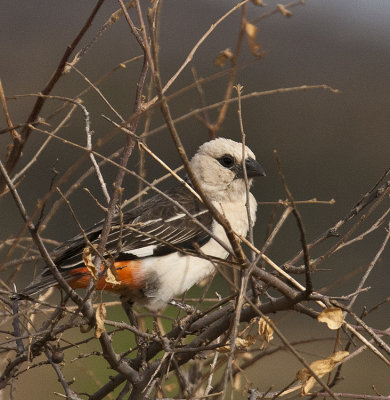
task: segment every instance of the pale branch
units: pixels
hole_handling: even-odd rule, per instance
[[[287,93],[304,91],[321,89],[323,90],[327,90],[333,93],[339,93],[339,91],[325,84],[320,84],[316,85],[303,85],[295,87],[287,87],[258,92],[259,91],[252,92],[248,94],[240,96],[242,101],[249,99],[278,94],[283,94]],[[218,109],[226,103],[228,104],[237,102],[239,97],[232,97],[229,99],[223,100],[204,107],[197,108],[177,118],[173,119],[173,123],[177,124],[190,118],[209,110]],[[140,137],[147,137],[155,134],[166,129],[166,123],[145,133],[140,135]],[[169,102],[176,94],[169,95],[171,96],[166,96],[166,100]]]
[[[238,9],[246,4],[250,0],[244,0],[233,7],[221,17],[214,23],[210,27],[202,36],[195,45],[194,45],[183,63],[172,77],[168,81],[163,87],[161,86],[159,95],[154,97],[148,104],[153,104],[159,100],[161,101],[161,95],[165,95],[165,94],[168,89],[182,72],[185,68],[192,60],[195,54],[200,46],[215,29],[218,25],[224,21],[227,17],[233,13]],[[156,63],[155,54],[153,54],[154,64]],[[153,41],[153,34],[151,34],[151,38]],[[157,73],[154,71],[155,75]]]
[[[207,208],[216,221],[223,227],[233,249],[235,255],[241,263],[245,264],[245,256],[237,238],[236,238],[228,221],[224,215],[216,208],[205,194],[200,184],[191,167],[189,160],[185,151],[181,140],[173,122],[169,107],[164,94],[159,70],[158,49],[155,36],[153,31],[151,31],[151,39],[153,58],[155,70],[154,73],[155,86],[161,103],[160,104],[161,111],[169,129],[171,136],[191,182]],[[152,22],[151,15],[149,15],[150,23]]]
[[[332,245],[330,249],[326,253],[311,262],[312,267],[315,267],[336,251],[345,240],[348,239],[361,223],[367,220],[368,216],[378,207],[381,202],[385,200],[390,192],[390,181],[387,181],[379,186],[379,183],[362,197],[345,216],[310,243],[308,245],[309,250],[313,248],[329,238],[339,237],[340,235],[339,231],[343,225],[357,217],[368,207],[371,206],[366,213],[362,215],[360,219],[344,234],[341,237],[336,244]],[[293,272],[302,272],[302,268],[293,267],[302,257],[303,253],[301,249],[294,257],[287,261],[282,266],[282,268]]]
[[[104,95],[100,89],[91,81],[90,81],[86,75],[82,73],[79,69],[74,66],[69,64],[71,68],[75,70],[86,82],[98,95],[103,101],[107,106],[116,116],[121,122],[125,122],[124,118],[120,115],[118,111],[114,108]]]
[[[242,45],[245,34],[246,26],[247,6],[245,3],[242,7],[241,12],[240,27],[234,51],[230,60],[231,67],[230,70],[230,75],[226,87],[223,104],[219,110],[217,118],[215,123],[210,125],[210,134],[211,138],[216,138],[216,133],[221,127],[223,122],[226,118],[229,104],[228,100],[232,97],[233,90],[238,70],[238,60]],[[238,94],[239,112],[239,116],[241,113],[241,100],[240,96],[241,94],[237,89]],[[241,132],[243,132],[243,127],[241,126],[242,119],[240,123]]]
[[[25,166],[17,173],[12,176],[12,180],[15,184],[19,179],[19,178],[23,176],[32,165],[37,162],[38,158],[43,151],[52,139],[52,136],[50,136],[46,138],[46,139],[39,149]],[[57,134],[59,130],[63,128],[63,127],[68,121],[76,108],[76,107],[75,103],[73,105],[69,111],[66,115],[52,132],[51,132],[53,136]]]

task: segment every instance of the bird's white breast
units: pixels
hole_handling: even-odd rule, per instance
[[[205,259],[181,254],[175,252],[162,257],[151,257],[143,260],[146,275],[152,277],[156,280],[156,285],[148,295],[146,303],[147,307],[152,310],[156,310],[160,309],[170,300],[176,295],[183,293],[195,284],[211,274],[214,270],[214,265],[209,261]],[[218,203],[214,202],[214,204],[219,211],[225,215],[235,232],[243,236],[247,235],[249,223],[247,209],[245,205],[246,201],[245,192],[238,200]],[[207,255],[224,259],[228,256],[228,252],[212,238],[205,245],[201,247],[201,252]],[[221,225],[213,222],[212,232],[230,248],[231,247],[224,230]],[[252,194],[250,194],[249,206],[252,223],[255,223],[257,204]]]

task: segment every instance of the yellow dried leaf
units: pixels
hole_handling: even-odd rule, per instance
[[[319,378],[320,378],[329,373],[334,369],[335,365],[349,355],[349,352],[345,351],[340,351],[333,354],[329,357],[325,359],[315,361],[309,365],[310,367]],[[312,376],[310,371],[306,367],[297,372],[297,377],[302,383],[301,394],[304,395],[308,394],[313,386],[315,385],[316,379]]]
[[[249,335],[248,335],[244,338],[237,337],[235,341],[235,350],[245,350],[247,349],[256,342],[256,340],[253,336]],[[222,346],[217,349],[218,352],[223,353],[230,352],[231,347],[230,344],[228,345]]]
[[[261,6],[265,6],[265,3],[261,0],[251,0],[251,1],[254,5]]]
[[[93,262],[94,255],[91,247],[86,247],[85,249],[84,247],[82,258],[85,265],[95,281],[98,279],[97,275],[97,271],[96,267]]]
[[[258,332],[262,339],[263,339],[264,343],[262,347],[263,348],[265,343],[269,343],[273,338],[274,329],[272,327],[269,322],[271,320],[267,317],[261,317],[258,321]]]
[[[232,59],[233,58],[233,54],[230,48],[227,48],[219,53],[214,62],[216,66],[221,67],[225,66],[225,65],[227,61]]]
[[[99,339],[104,330],[104,324],[106,316],[106,309],[104,304],[102,303],[100,303],[97,308],[96,311],[96,322],[95,337]]]
[[[347,351],[339,351],[334,353],[333,353],[331,357],[335,365],[336,364],[340,362],[348,356],[349,356],[349,352]]]
[[[217,347],[217,351],[220,353],[226,353],[230,352],[230,345],[224,345],[226,346],[222,346],[218,348]]]
[[[277,7],[278,9],[284,17],[290,17],[294,14],[289,10],[282,4],[277,4]]]
[[[115,285],[117,285],[121,283],[120,280],[118,273],[116,269],[113,264],[106,270],[105,282],[108,283]]]
[[[318,315],[317,319],[319,322],[326,323],[329,329],[334,330],[335,330],[339,329],[342,325],[344,320],[344,316],[342,310],[338,308],[326,308]]]
[[[242,378],[240,373],[236,373],[233,380],[233,390],[238,391],[241,389],[242,385]]]
[[[260,50],[261,44],[260,43],[256,43],[256,37],[258,29],[256,26],[248,22],[245,24],[245,28],[248,41],[250,49],[253,55],[257,57],[262,57],[262,53],[258,50]]]
[[[307,394],[308,394],[315,384],[317,382],[315,378],[313,377],[309,377],[307,381],[302,385],[301,391],[301,395],[303,396]]]
[[[236,340],[236,348],[239,350],[245,350],[247,349],[256,342],[256,340],[253,336],[249,335],[248,335],[244,338],[239,338],[239,336]]]

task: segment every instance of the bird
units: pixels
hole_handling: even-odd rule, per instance
[[[145,307],[154,312],[161,310],[174,298],[215,272],[215,264],[211,258],[224,259],[228,257],[231,246],[224,229],[213,217],[211,213],[194,190],[188,176],[184,182],[177,182],[164,192],[156,194],[131,210],[114,216],[103,255],[107,260],[113,258],[116,282],[103,277],[95,283],[97,290],[105,290],[118,293],[130,302]],[[246,237],[250,225],[248,211],[253,225],[256,219],[257,203],[252,193],[246,190],[251,186],[253,178],[265,176],[265,172],[250,149],[242,144],[229,139],[220,137],[203,143],[189,162],[203,192],[216,209],[226,217],[235,233]],[[96,246],[99,241],[104,221],[100,221],[84,232],[64,242],[52,252],[52,258],[58,270],[73,289],[87,287],[91,277],[90,271],[83,260],[83,253],[88,246]],[[54,286],[58,286],[57,280],[47,267],[29,285],[20,292],[20,296],[30,296]]]

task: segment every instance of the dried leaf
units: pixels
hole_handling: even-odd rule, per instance
[[[329,329],[334,330],[335,330],[339,329],[342,325],[344,320],[344,316],[342,310],[338,308],[326,308],[318,315],[317,320],[320,322],[326,323]]]
[[[241,389],[242,385],[242,378],[241,373],[236,373],[233,380],[233,390],[238,391]]]
[[[302,396],[308,394],[315,384],[317,382],[315,378],[313,377],[309,377],[307,381],[303,384],[301,390],[301,394]]]
[[[94,254],[91,247],[85,247],[83,251],[83,253],[82,258],[85,265],[95,281],[98,279],[97,275],[97,271],[96,267],[93,262]]]
[[[232,59],[233,58],[233,54],[230,48],[227,48],[219,53],[214,62],[216,66],[221,67],[225,66],[225,65],[227,61]]]
[[[261,0],[251,0],[251,1],[254,5],[261,6],[265,6],[265,3]]]
[[[267,317],[261,317],[258,321],[258,332],[264,342],[262,346],[260,347],[263,349],[267,343],[271,343],[270,342],[273,338],[274,329],[272,327],[269,322],[271,320]]]
[[[310,368],[314,371],[316,375],[320,378],[329,373],[334,369],[335,365],[349,355],[349,352],[345,351],[340,351],[333,354],[329,357],[325,359],[315,361],[310,364]],[[311,374],[307,368],[304,368],[297,372],[297,377],[302,383],[301,394],[304,395],[308,394],[317,381]]]
[[[237,337],[235,341],[235,350],[246,350],[252,345],[256,342],[256,340],[253,336],[249,335],[248,335],[244,338]],[[223,353],[230,352],[231,347],[230,344],[228,345],[222,346],[217,349],[218,352]]]
[[[114,265],[112,263],[108,269],[107,269],[105,278],[105,282],[113,285],[117,285],[121,284],[121,282],[117,271]]]
[[[260,43],[256,43],[256,37],[258,29],[256,26],[248,22],[245,24],[245,28],[249,45],[251,51],[253,55],[257,57],[262,57],[262,53],[258,50],[260,50],[261,44]]]
[[[282,4],[277,4],[277,7],[278,9],[284,17],[290,17],[294,14],[289,10]]]
[[[249,335],[248,335],[244,338],[239,338],[239,336],[236,340],[236,348],[239,350],[245,350],[247,349],[256,342],[256,340],[253,336]]]
[[[97,308],[96,311],[96,322],[95,337],[99,339],[101,335],[104,331],[104,324],[106,316],[106,308],[104,304],[100,303]]]

